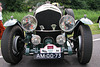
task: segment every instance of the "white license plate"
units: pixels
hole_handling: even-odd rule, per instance
[[[61,53],[38,53],[40,54],[35,54],[34,57],[36,59],[58,59],[62,58]]]

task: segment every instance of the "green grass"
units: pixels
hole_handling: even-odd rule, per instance
[[[92,34],[100,34],[100,30],[99,25],[100,24],[96,23],[92,25],[89,25],[92,32]]]
[[[33,12],[29,13],[31,12],[3,12],[3,23],[4,23],[11,18],[12,15],[14,18],[14,19],[18,19],[16,20],[21,21],[24,16],[29,15],[33,15]]]
[[[83,15],[86,14],[87,15],[87,19],[88,18],[94,22],[94,23],[98,21],[97,20],[100,15],[100,11],[96,11],[88,10],[81,9],[80,11],[80,9],[76,10],[74,8],[75,19],[79,19],[85,16]]]

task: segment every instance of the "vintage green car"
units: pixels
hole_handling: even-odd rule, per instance
[[[12,16],[11,19],[6,22],[5,22],[4,26],[8,26],[7,27],[3,34],[1,42],[1,49],[3,57],[5,61],[12,64],[16,64],[21,60],[23,55],[29,56],[33,56],[35,60],[36,59],[64,59],[65,54],[66,55],[70,55],[77,54],[78,60],[80,64],[85,64],[89,62],[91,58],[92,52],[93,43],[92,40],[92,36],[91,31],[88,25],[89,24],[93,24],[91,20],[90,20],[84,16],[81,19],[77,20],[74,19],[74,14],[72,9],[65,9],[64,12],[66,13],[64,13],[56,6],[52,4],[48,3],[46,3],[37,8],[34,14],[34,16],[30,15],[25,16],[22,20],[21,22],[16,19],[15,20]],[[73,36],[71,37],[67,36],[71,34],[73,34]]]

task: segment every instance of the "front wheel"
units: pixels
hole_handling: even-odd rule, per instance
[[[77,46],[77,52],[78,60],[80,64],[85,64],[89,62],[91,58],[92,54],[93,44],[92,40],[92,36],[91,31],[88,25],[81,24],[83,25],[80,25],[77,31],[74,31],[74,38],[76,38],[76,42],[74,42],[74,46]]]
[[[3,34],[1,42],[1,50],[4,60],[9,63],[13,64],[17,64],[22,58],[24,46],[24,43],[20,41],[24,38],[24,34],[22,29],[20,29],[22,28],[17,25],[14,26],[11,26],[6,28]]]

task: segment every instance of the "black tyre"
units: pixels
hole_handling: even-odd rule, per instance
[[[1,50],[4,60],[9,63],[13,64],[17,64],[22,58],[24,46],[24,43],[21,42],[22,38],[24,38],[24,33],[22,29],[17,25],[13,26],[11,26],[6,28],[3,34],[1,42]],[[17,36],[17,43],[16,41],[17,45],[16,43],[17,46],[16,47],[17,51],[15,51],[14,47],[13,49],[14,43],[14,41]]]
[[[65,15],[67,15],[67,14],[72,16],[74,19],[74,13],[72,9],[65,9]]]
[[[74,38],[76,38],[76,42],[74,42],[74,46],[77,48],[77,52],[78,60],[80,64],[85,64],[89,62],[91,58],[92,54],[93,44],[92,40],[92,36],[91,31],[88,25],[81,24],[83,25],[80,25],[77,31],[74,31]]]

